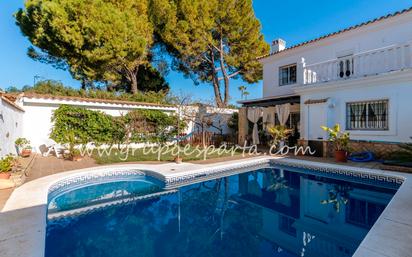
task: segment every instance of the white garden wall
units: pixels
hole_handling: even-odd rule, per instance
[[[174,106],[143,104],[145,103],[137,104],[105,103],[100,100],[97,102],[92,99],[89,101],[81,101],[74,99],[60,99],[56,97],[52,98],[38,96],[34,97],[20,97],[18,104],[24,108],[25,112],[23,119],[23,136],[31,141],[34,151],[39,151],[39,146],[50,143],[49,136],[53,125],[51,119],[54,110],[56,110],[61,104],[71,105],[104,112],[110,115],[115,116],[123,115],[132,110],[139,109],[145,109],[160,110],[168,113],[177,112],[178,108]],[[222,109],[210,107],[206,107],[206,111],[208,114],[213,113],[218,113],[217,116],[222,118],[214,118],[214,124],[219,125],[222,129],[224,135],[231,132],[226,123],[218,124],[218,120],[226,120],[237,110],[229,109]],[[189,122],[188,127],[185,133],[189,133],[196,130],[196,116],[199,111],[199,106],[185,106],[181,112],[187,112],[188,109],[193,116]],[[219,133],[217,129],[211,128],[207,128],[208,131]]]

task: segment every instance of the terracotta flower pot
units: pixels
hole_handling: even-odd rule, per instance
[[[80,161],[84,158],[80,155],[72,155],[70,158],[71,161],[77,161],[75,162]]]
[[[23,149],[20,154],[20,156],[26,158],[24,157],[29,157],[31,154],[32,150],[30,149]]]
[[[180,164],[184,161],[183,160],[181,157],[177,157],[177,155],[174,160],[175,163]]]
[[[335,161],[338,162],[347,162],[347,152],[342,150],[338,151],[335,151]]]
[[[9,172],[0,172],[0,179],[9,179],[11,175],[11,173]]]

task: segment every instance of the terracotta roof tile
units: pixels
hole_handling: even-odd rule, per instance
[[[0,93],[0,98],[5,102],[14,108],[20,111],[25,112],[25,110],[14,102],[16,100],[12,100],[11,96],[3,93]]]
[[[388,19],[389,18],[398,16],[402,14],[407,13],[412,11],[412,7],[406,9],[382,16],[378,18],[361,23],[344,29],[324,35],[317,38],[300,43],[287,48],[281,51],[276,52],[267,54],[259,57],[256,59],[261,59],[281,53],[290,50],[322,40],[336,35],[362,27],[371,24],[384,20]]]

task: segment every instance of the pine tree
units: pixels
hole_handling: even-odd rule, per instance
[[[216,103],[220,107],[226,107],[230,98],[229,93],[230,80],[240,78],[249,83],[253,83],[262,78],[262,67],[256,58],[267,53],[269,48],[261,33],[261,25],[254,13],[251,0],[151,0],[150,11],[156,34],[165,45],[174,58],[174,67],[193,79],[196,83],[200,81],[210,83],[213,87]]]

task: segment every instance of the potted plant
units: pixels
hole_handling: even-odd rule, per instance
[[[32,147],[30,145],[30,141],[25,138],[17,138],[15,142],[15,144],[18,150],[19,155],[23,157],[28,157],[30,156],[32,151]]]
[[[325,126],[322,126],[322,129],[329,133],[329,141],[333,142],[334,146],[335,153],[335,160],[338,162],[346,162],[347,160],[347,154],[349,147],[348,148],[350,138],[350,134],[347,132],[342,132],[339,124],[336,124],[333,128],[329,128]]]
[[[75,136],[73,132],[69,132],[68,134],[67,132],[66,138],[68,142],[68,150],[69,152],[68,159],[72,161],[79,161],[83,158],[79,150],[75,148],[76,137]]]
[[[1,159],[0,160],[0,179],[9,179],[11,175],[11,171],[13,167],[14,163],[14,157],[11,155],[7,155],[7,156]]]
[[[267,130],[268,132],[272,137],[275,144],[279,144],[279,148],[282,148],[285,144],[285,142],[288,136],[292,133],[292,129],[285,128],[287,127],[283,125],[276,125],[274,126],[268,126]]]
[[[184,161],[183,160],[180,156],[176,156],[174,159],[174,161],[176,164],[180,164]]]

